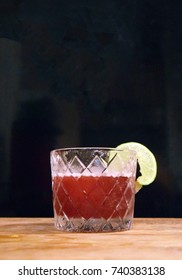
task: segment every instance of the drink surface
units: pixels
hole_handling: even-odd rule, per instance
[[[57,176],[53,178],[53,202],[55,214],[58,216],[65,216],[65,214],[67,218],[82,218],[86,219],[93,218],[102,218],[106,219],[113,218],[123,218],[127,215],[132,215],[134,206],[134,183],[135,181],[133,177],[126,177],[120,176],[116,177],[110,176],[82,176],[78,177],[74,176]]]

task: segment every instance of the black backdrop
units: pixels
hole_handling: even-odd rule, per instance
[[[158,164],[158,176],[153,184],[142,189],[136,196],[135,216],[148,217],[182,217],[182,188],[181,183],[182,171],[182,122],[181,69],[182,61],[181,38],[181,1],[143,0],[136,1],[130,0],[80,1],[44,0],[29,1],[17,0],[0,0],[0,168],[0,216],[52,216],[52,200],[49,155],[51,149],[62,147],[81,146],[116,146],[122,142],[138,141],[149,147],[156,156]]]

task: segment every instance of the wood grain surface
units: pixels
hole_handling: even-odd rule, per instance
[[[93,259],[104,260],[123,259],[127,260],[164,259],[182,260],[182,219],[176,218],[172,219],[150,218],[138,218],[134,219],[133,228],[129,231],[106,233],[69,233],[61,232],[55,229],[53,219],[49,218],[0,218],[0,260],[12,260],[19,259],[24,260],[37,259],[47,260],[45,259],[53,260],[57,259],[64,260],[84,260]]]

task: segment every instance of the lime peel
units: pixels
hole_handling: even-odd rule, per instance
[[[137,193],[143,186],[137,181],[135,181],[135,193]]]

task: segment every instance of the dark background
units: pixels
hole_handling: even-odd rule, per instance
[[[75,1],[49,0],[0,0],[0,216],[53,216],[49,154],[51,149],[75,146],[116,146],[122,142],[137,141],[147,146],[156,156],[158,164],[158,174],[155,182],[141,190],[136,197],[135,216],[146,217],[182,217],[182,211],[182,71],[182,36],[181,1],[143,0],[104,0],[79,0]]]

